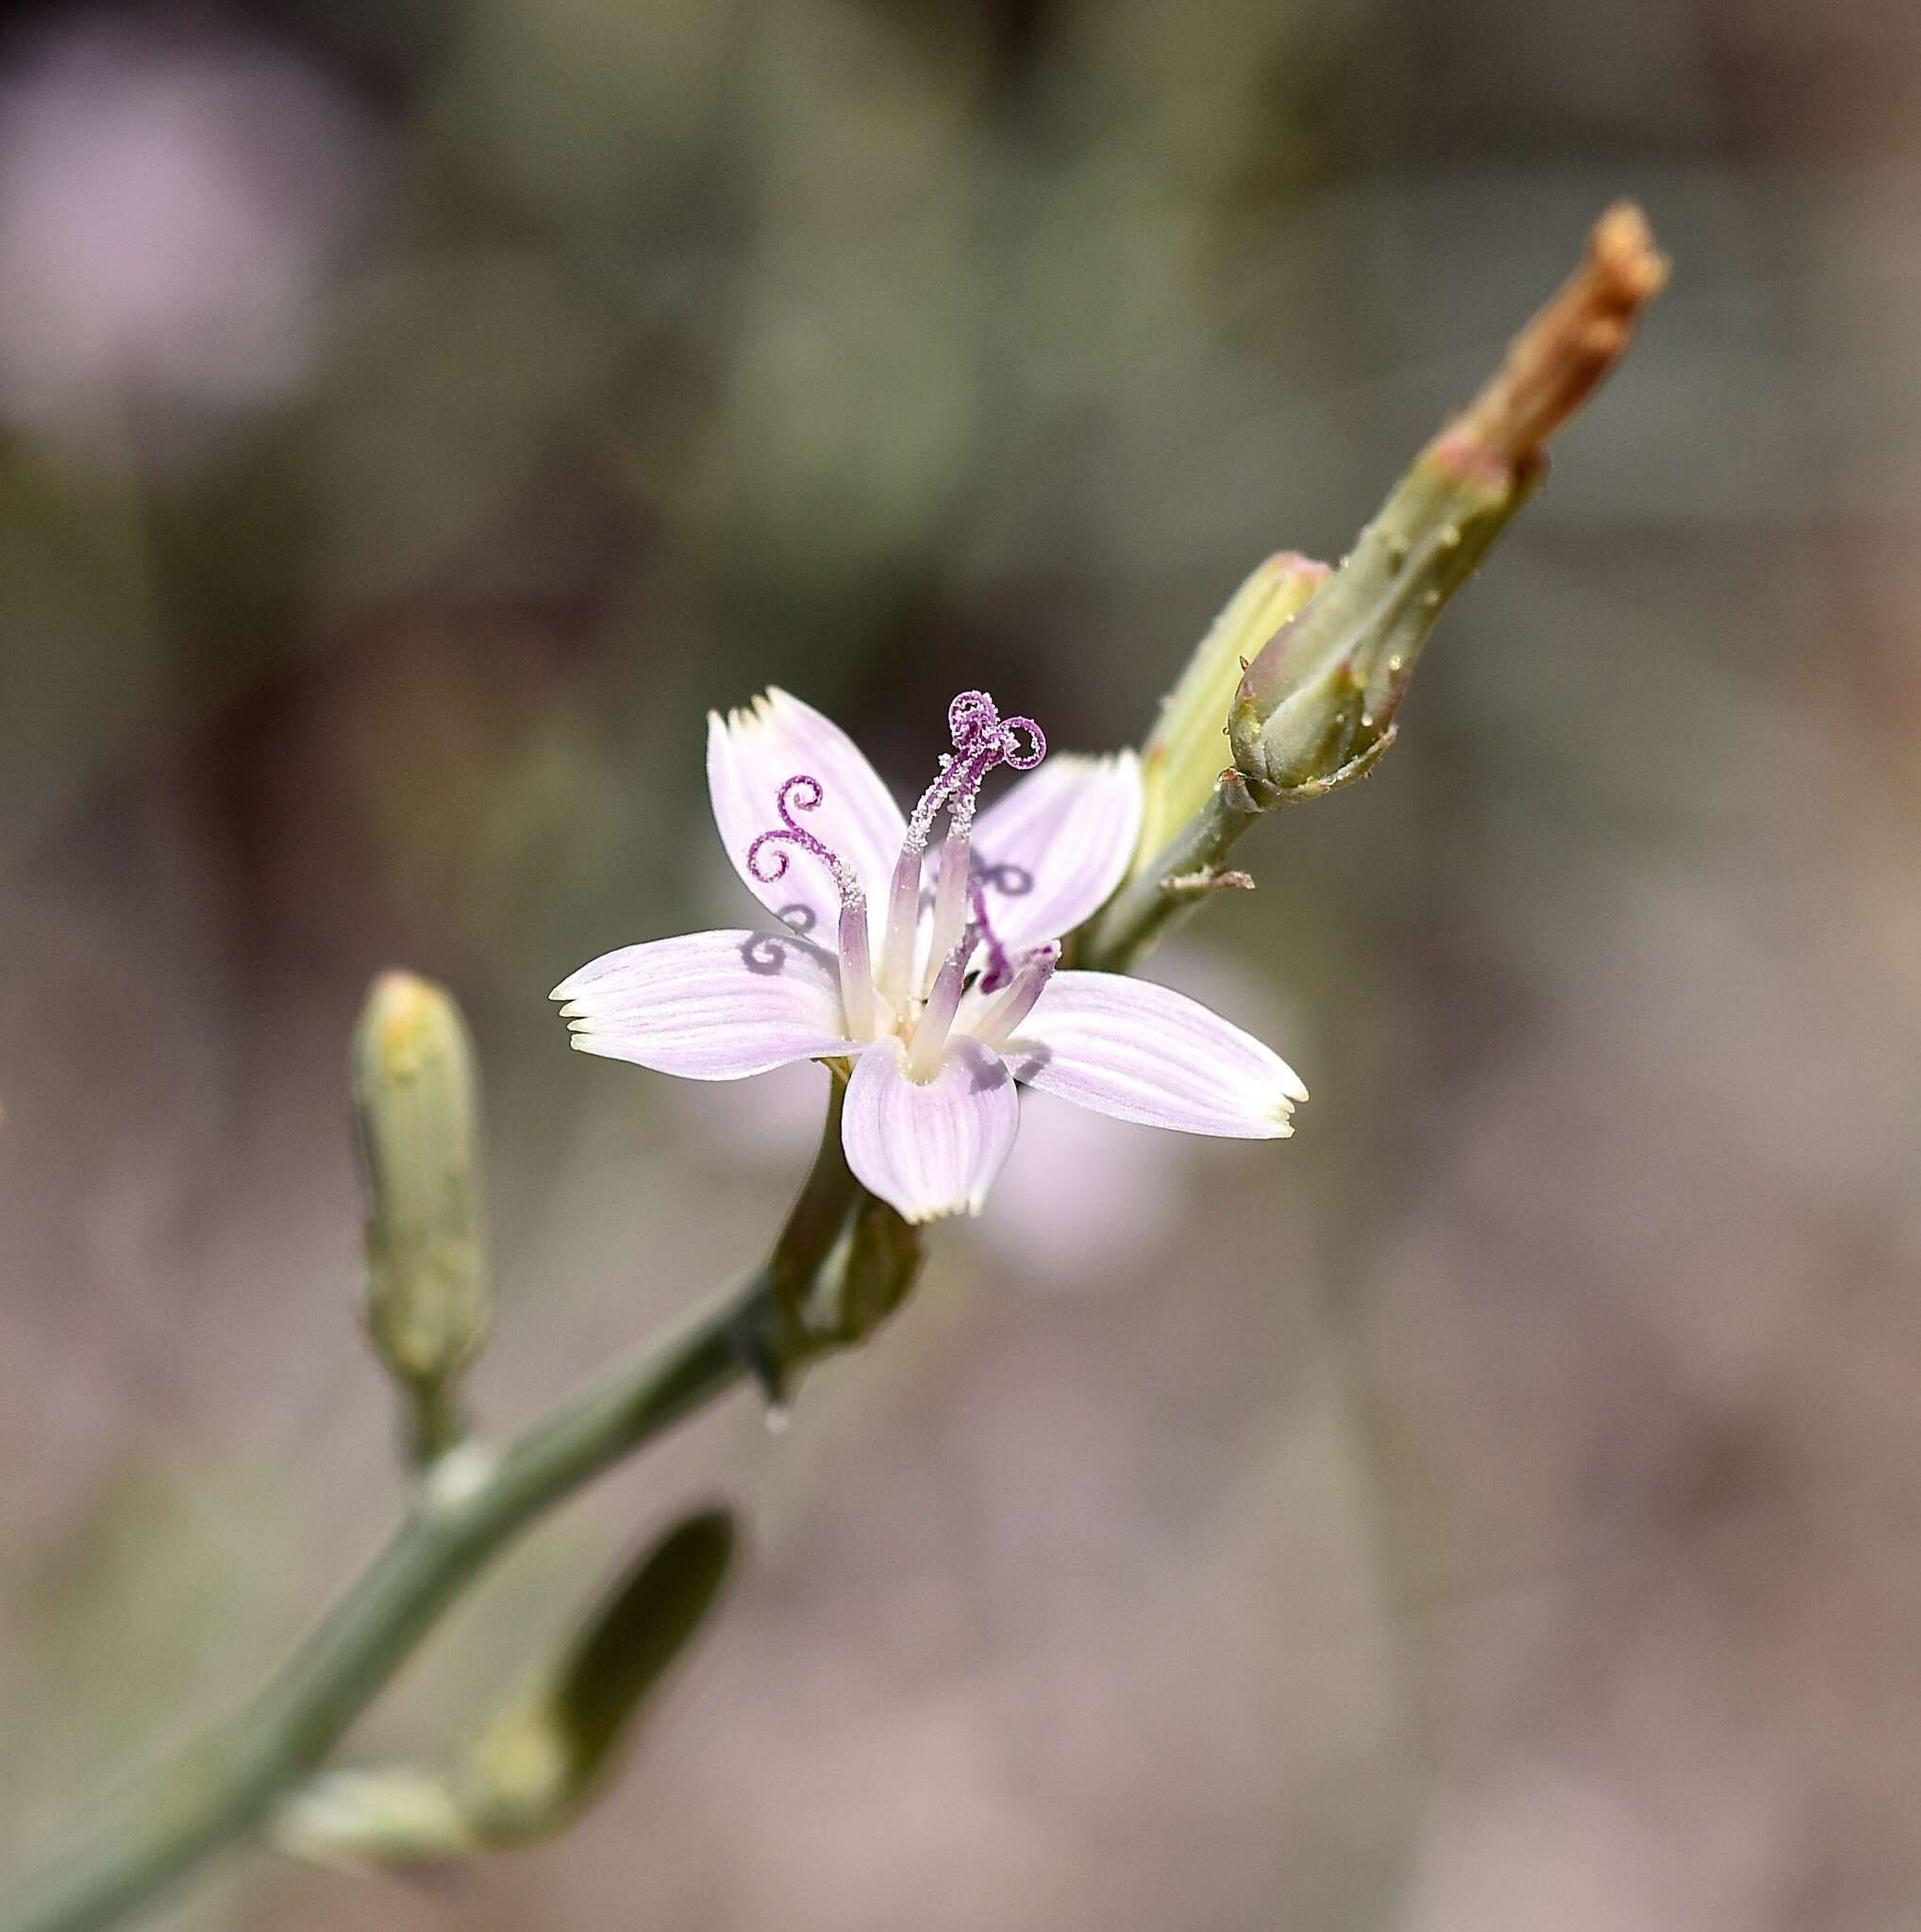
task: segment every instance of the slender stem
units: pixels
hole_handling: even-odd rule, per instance
[[[843,1108],[848,1074],[845,1063],[830,1065],[827,1112],[813,1166],[775,1245],[767,1269],[773,1293],[783,1308],[797,1314],[803,1299],[841,1231],[859,1188],[846,1163],[842,1133]]]
[[[464,1440],[471,1430],[461,1388],[455,1377],[406,1383],[401,1391],[400,1452],[411,1467],[423,1472]]]
[[[282,1672],[246,1711],[146,1777],[80,1847],[0,1906],[0,1932],[83,1932],[113,1923],[217,1848],[248,1831],[325,1757],[469,1582],[527,1525],[699,1407],[725,1392],[747,1371],[785,1378],[820,1354],[859,1337],[813,1332],[797,1319],[793,1308],[861,1196],[840,1154],[838,1080],[820,1158],[771,1262],[740,1286],[699,1306],[626,1363],[498,1452],[474,1442],[450,1451],[426,1476],[408,1519]]]
[[[1080,939],[1074,963],[1086,969],[1121,973],[1130,970],[1177,922],[1190,914],[1210,896],[1234,841],[1261,814],[1237,776],[1225,774],[1207,800],[1157,858],[1115,896]]]

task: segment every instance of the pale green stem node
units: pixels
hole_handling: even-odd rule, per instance
[[[270,1822],[265,1834],[277,1851],[311,1863],[349,1870],[454,1859],[477,1848],[471,1822],[446,1777],[436,1772],[409,1765],[368,1769],[344,1769],[321,1773],[283,1803]]]

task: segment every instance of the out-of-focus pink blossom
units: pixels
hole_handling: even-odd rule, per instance
[[[309,63],[253,42],[192,36],[171,41],[98,23],[32,48],[0,81],[0,409],[15,425],[102,457],[152,461],[196,448],[222,422],[279,396],[309,364],[326,322],[330,288],[367,205],[375,175],[372,131],[347,94]]]

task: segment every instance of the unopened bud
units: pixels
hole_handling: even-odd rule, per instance
[[[1393,740],[1394,719],[1419,655],[1441,612],[1523,503],[1541,472],[1537,461],[1520,473],[1459,462],[1445,438],[1426,450],[1337,572],[1303,611],[1268,642],[1242,678],[1232,703],[1230,731],[1234,762],[1261,808],[1313,796],[1364,774]]]
[[[1592,232],[1584,263],[1514,341],[1501,367],[1474,401],[1423,451],[1341,566],[1254,655],[1232,697],[1228,721],[1233,761],[1172,837],[1157,813],[1131,878],[1077,939],[1076,965],[1109,971],[1128,971],[1173,924],[1212,891],[1247,881],[1224,866],[1231,846],[1262,811],[1328,791],[1368,772],[1394,739],[1395,718],[1419,654],[1438,617],[1545,473],[1545,444],[1592,395],[1629,347],[1640,313],[1664,283],[1668,266],[1639,210],[1625,203],[1609,210]]]
[[[1176,833],[1205,803],[1230,754],[1226,736],[1228,718],[1244,671],[1274,635],[1300,611],[1328,575],[1328,566],[1286,551],[1267,558],[1246,579],[1211,624],[1166,700],[1143,750],[1144,814],[1134,869],[1150,864]]]
[[[477,1081],[471,1041],[456,1003],[443,989],[409,974],[388,972],[375,981],[353,1041],[353,1091],[370,1196],[366,1233],[368,1333],[379,1360],[407,1389],[414,1407],[415,1447],[424,1457],[437,1453],[458,1436],[458,1381],[490,1331],[490,1302],[481,1190]]]
[[[1666,266],[1639,210],[1624,204],[1609,210],[1591,234],[1587,258],[1563,288],[1515,339],[1501,367],[1472,404],[1424,451],[1329,582],[1255,658],[1234,698],[1231,729],[1235,764],[1261,808],[1317,795],[1366,772],[1393,740],[1394,719],[1421,649],[1440,614],[1545,475],[1544,444],[1602,383],[1629,343],[1639,313],[1666,279]]]

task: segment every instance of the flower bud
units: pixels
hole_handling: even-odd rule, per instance
[[[1417,657],[1439,615],[1545,474],[1545,443],[1590,397],[1628,348],[1640,312],[1662,288],[1668,269],[1640,211],[1625,203],[1608,210],[1591,234],[1586,258],[1568,282],[1514,340],[1501,366],[1470,406],[1422,453],[1330,581],[1254,658],[1235,695],[1230,729],[1236,766],[1260,809],[1315,795],[1365,773],[1392,741],[1395,717]]]
[[[353,1092],[370,1195],[366,1233],[368,1332],[376,1357],[408,1391],[412,1405],[416,1450],[424,1457],[438,1453],[458,1436],[459,1378],[489,1334],[490,1303],[479,1173],[478,1091],[471,1040],[455,1002],[443,989],[407,974],[388,972],[375,981],[353,1041]]]
[[[1530,491],[1542,470],[1538,460],[1513,469],[1480,464],[1445,435],[1424,452],[1329,582],[1265,644],[1241,679],[1232,702],[1229,732],[1235,763],[1261,808],[1315,796],[1365,773],[1393,740],[1394,719],[1416,659],[1442,609],[1472,572]]]
[[[1179,828],[1204,805],[1228,759],[1227,721],[1242,674],[1270,638],[1299,612],[1328,575],[1328,567],[1290,551],[1268,558],[1251,574],[1211,624],[1167,698],[1143,750],[1144,814],[1134,870],[1147,866]]]
[[[1246,828],[1267,809],[1323,793],[1367,772],[1394,739],[1395,717],[1418,655],[1439,615],[1545,474],[1545,445],[1594,393],[1627,351],[1641,312],[1663,286],[1668,268],[1640,210],[1624,203],[1610,209],[1592,230],[1585,261],[1513,341],[1500,368],[1470,405],[1421,453],[1346,559],[1253,656],[1233,695],[1228,721],[1233,761],[1171,838],[1157,813],[1131,876],[1077,939],[1076,965],[1111,972],[1129,971],[1172,924],[1219,888],[1251,884],[1245,874],[1226,870],[1227,856]]]

